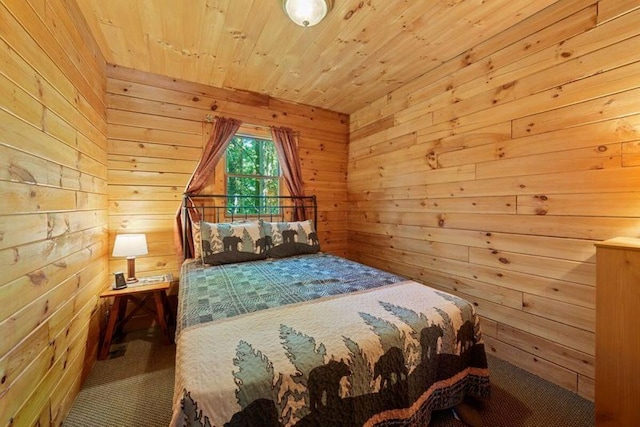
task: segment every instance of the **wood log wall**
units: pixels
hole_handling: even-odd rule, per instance
[[[103,290],[107,276],[107,152],[105,94],[106,81],[104,60],[74,2],[61,0],[35,1],[30,0],[6,1],[0,2],[0,194],[0,346],[0,425],[60,425],[76,395],[83,379],[96,357],[100,322],[103,312],[97,295]]]
[[[180,263],[174,247],[173,233],[174,217],[180,206],[182,193],[200,158],[211,129],[205,117],[218,115],[240,119],[245,126],[287,126],[299,132],[300,152],[306,193],[317,195],[319,208],[319,232],[322,250],[346,256],[347,198],[346,174],[347,168],[348,116],[312,107],[284,102],[259,94],[226,90],[109,65],[107,69],[109,218],[110,248],[116,233],[133,232],[146,233],[149,245],[149,256],[137,258],[136,265],[140,275],[171,273],[178,278]],[[111,271],[126,269],[125,260],[111,259]],[[225,190],[218,185],[214,191],[221,193]]]
[[[529,19],[433,69],[421,77],[351,115],[348,180],[349,199],[352,206],[349,217],[349,251],[351,258],[417,279],[471,300],[481,315],[488,352],[593,400],[595,336],[595,241],[618,236],[637,236],[640,232],[640,160],[640,6],[637,1],[601,0],[561,0]]]

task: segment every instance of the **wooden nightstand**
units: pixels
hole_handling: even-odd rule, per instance
[[[174,324],[175,322],[167,297],[166,291],[170,286],[169,280],[155,283],[133,286],[117,290],[113,289],[109,289],[100,294],[100,298],[113,297],[114,301],[109,311],[108,321],[105,334],[99,354],[97,359],[102,360],[108,357],[112,339],[116,330],[121,331],[123,327],[131,318],[136,313],[141,309],[150,312],[155,315],[158,324],[168,345],[173,342],[171,335],[168,328],[168,324]],[[133,302],[136,306],[129,314],[125,316],[126,313],[127,301]],[[150,298],[154,298],[155,302],[155,311],[146,306],[146,301]]]

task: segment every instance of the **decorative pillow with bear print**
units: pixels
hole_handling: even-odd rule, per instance
[[[274,258],[281,258],[301,254],[310,254],[318,252],[321,248],[312,220],[296,222],[263,222],[264,233],[266,238],[268,256]]]
[[[212,223],[200,221],[202,262],[209,265],[218,265],[264,259],[267,257],[266,246],[266,238],[261,223],[257,222],[227,223]]]

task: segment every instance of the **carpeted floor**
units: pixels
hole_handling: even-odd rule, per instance
[[[168,426],[170,420],[175,370],[175,345],[166,345],[157,329],[146,331],[137,331],[127,334],[122,344],[111,344],[111,359],[96,362],[74,403],[70,413],[62,425],[72,427],[145,427]]]
[[[167,426],[171,417],[171,404],[173,391],[175,346],[164,345],[156,330],[130,332],[118,349],[118,345],[112,345],[112,359],[97,362],[78,396],[64,425],[70,427],[144,427]],[[477,408],[485,427],[589,427],[594,425],[594,407],[593,403],[499,359],[489,356],[489,366],[491,371],[492,397],[486,402],[467,402],[468,406]],[[464,427],[463,423],[455,419],[451,411],[435,412],[429,427]]]
[[[485,427],[591,427],[595,425],[595,412],[593,403],[554,384],[548,382],[509,363],[488,355],[488,360],[491,378],[491,398],[485,402],[467,402],[468,405],[477,409]],[[450,411],[435,412],[429,427],[460,427],[466,425],[454,419]]]

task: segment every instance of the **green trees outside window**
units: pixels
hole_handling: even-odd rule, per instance
[[[280,194],[279,188],[280,182],[280,170],[277,155],[273,141],[244,136],[235,135],[226,150],[226,181],[229,207],[228,214],[245,215],[251,215],[271,213],[278,214],[278,203],[277,199],[264,200],[261,196],[276,196]],[[270,207],[266,210],[264,206]]]

